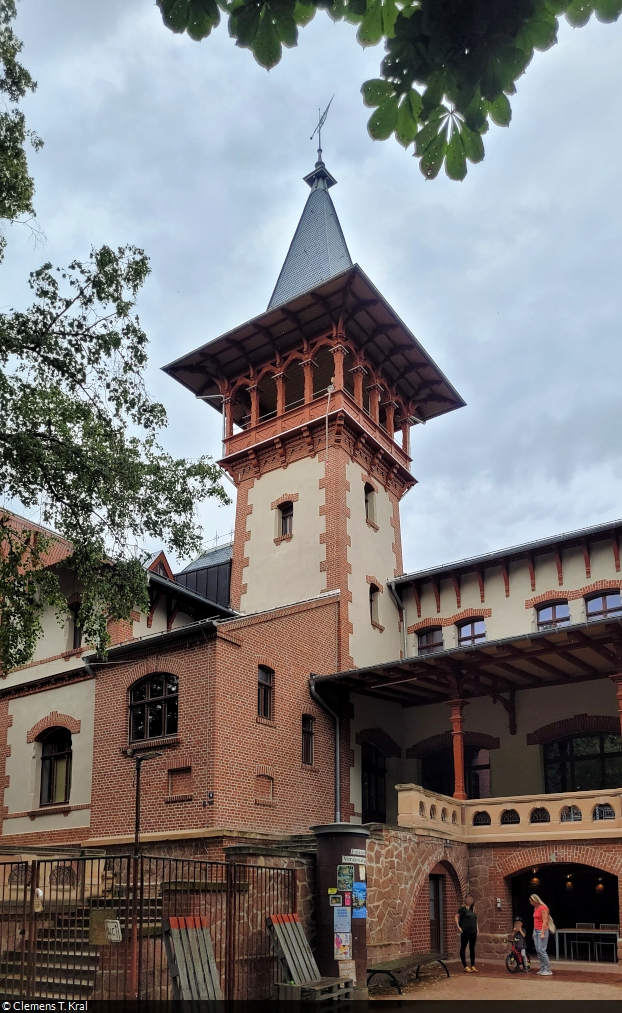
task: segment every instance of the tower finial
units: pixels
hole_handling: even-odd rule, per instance
[[[334,98],[333,94],[323,114],[319,108],[318,111],[318,123],[310,138],[311,141],[317,132],[318,136],[318,159],[316,164],[322,163],[321,131],[322,127],[326,120],[330,106]]]

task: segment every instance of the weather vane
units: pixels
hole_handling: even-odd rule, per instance
[[[323,114],[319,108],[318,111],[318,123],[313,133],[310,138],[311,141],[317,132],[318,135],[318,161],[322,162],[321,130],[326,120],[334,96],[333,94]]]

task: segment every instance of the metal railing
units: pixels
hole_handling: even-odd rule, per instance
[[[135,999],[169,1000],[172,994],[162,934],[162,920],[175,915],[207,917],[223,995],[229,999],[269,998],[278,968],[265,926],[268,914],[296,911],[296,870],[193,860],[124,855],[0,863],[0,993],[6,998],[34,1000]]]

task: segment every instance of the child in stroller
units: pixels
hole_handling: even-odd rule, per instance
[[[506,957],[506,964],[507,970],[511,973],[516,973],[520,969],[526,972],[530,970],[530,961],[526,952],[526,936],[521,918],[515,918],[511,937],[507,941],[511,946],[511,951]]]

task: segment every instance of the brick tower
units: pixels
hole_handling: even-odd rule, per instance
[[[222,464],[238,487],[231,583],[231,606],[249,614],[336,590],[340,591],[340,631],[335,668],[346,669],[400,656],[402,640],[400,615],[385,582],[402,572],[399,501],[415,481],[410,471],[410,427],[463,405],[463,401],[415,338],[350,256],[329,192],[336,181],[320,159],[305,180],[311,190],[266,312],[165,367],[165,372],[224,412],[225,434]]]

